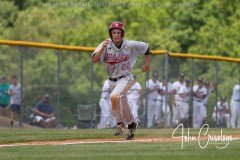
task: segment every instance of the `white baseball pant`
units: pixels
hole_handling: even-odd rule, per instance
[[[206,108],[202,102],[194,101],[193,102],[193,128],[200,128],[202,124],[203,120],[205,120],[205,119],[207,115],[207,113]]]
[[[139,103],[137,100],[129,100],[129,102],[128,100],[129,104],[133,117],[135,121],[137,121],[139,116],[138,117]]]
[[[180,101],[180,119],[184,119],[188,118],[189,114],[188,116],[189,104],[188,102],[184,102]]]
[[[230,128],[230,115],[227,113],[225,113],[221,114],[217,113],[217,118],[216,115],[215,111],[212,116],[214,120],[215,121],[216,121],[216,117],[218,120],[217,124],[220,124],[221,121],[226,121],[227,127],[228,128]]]
[[[134,119],[130,110],[126,94],[134,82],[133,77],[132,75],[127,75],[127,76],[120,79],[114,82],[115,81],[109,81],[111,95],[110,93],[110,99],[112,104],[112,108],[114,116],[117,122],[118,123],[123,122],[126,126],[134,121]]]
[[[165,127],[169,128],[171,125],[171,114],[169,105],[165,103],[167,102],[163,101],[162,104],[162,116],[161,114],[162,119],[163,123],[164,121]]]
[[[236,121],[237,119],[238,128],[240,128],[240,102],[238,101],[232,100],[230,105],[231,109],[231,128],[236,128]]]
[[[173,115],[172,120],[173,126],[175,126],[179,124],[181,119],[180,116],[180,111],[181,113],[180,108],[181,110],[180,105],[181,105],[180,101],[176,101],[175,104],[177,105],[173,105]]]
[[[148,114],[147,119],[148,119],[147,123],[147,126],[148,128],[153,127],[153,123],[156,122],[156,123],[160,123],[161,119],[160,117],[161,115],[161,108],[158,102],[158,100],[156,100],[148,99],[148,111],[147,116]]]
[[[97,127],[99,129],[107,128],[109,126],[111,128],[116,126],[116,122],[113,118],[113,116],[111,104],[109,99],[107,99],[101,98],[99,102],[99,105],[101,109],[101,114],[100,121]]]

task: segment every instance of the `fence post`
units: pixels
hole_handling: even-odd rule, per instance
[[[61,55],[60,51],[56,51],[57,53],[56,52],[57,56],[57,94],[58,92],[57,97],[57,119],[60,119],[60,112],[59,114],[60,110],[61,100],[60,101],[61,91],[61,87],[60,89],[61,85]]]
[[[219,69],[218,65],[218,61],[216,61],[215,66],[215,83],[214,81],[215,85],[214,83],[215,87],[215,106],[213,107],[217,107],[217,106],[218,96],[218,73]],[[215,126],[218,127],[218,119],[217,108],[216,109],[215,113],[216,115],[216,122]]]
[[[168,87],[169,81],[168,74],[169,60],[169,55],[167,52],[164,56],[165,60],[164,67],[164,75],[167,83],[166,86],[165,101],[164,108],[165,106],[165,114],[166,112],[164,119],[164,125],[167,126],[167,118],[168,116],[167,111],[168,97]]]
[[[91,122],[90,127],[93,128],[93,123],[94,113],[95,115],[94,110],[94,89],[93,91],[94,85],[94,64],[91,60],[91,84],[90,97],[91,111]]]
[[[190,122],[189,120],[190,123],[190,126],[194,127],[193,126],[193,110],[194,112],[193,107],[193,89],[195,77],[195,61],[196,60],[192,59],[191,68],[192,68],[191,73],[192,81],[191,79],[191,84],[190,99],[190,109],[189,110],[190,114],[189,118]]]
[[[145,92],[144,96],[145,94],[144,99],[145,99],[144,104],[145,102],[143,109],[143,126],[146,126],[147,129],[148,115],[148,100],[149,96],[147,87],[147,83],[146,83],[149,79],[149,77],[150,69],[149,72],[146,72],[145,77]]]
[[[19,47],[20,55],[20,76],[21,92],[21,105],[19,117],[19,127],[22,128],[23,126],[23,116],[24,108],[23,97],[24,79],[24,53],[26,49],[25,47]]]

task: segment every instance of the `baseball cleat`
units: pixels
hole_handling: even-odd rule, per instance
[[[128,125],[129,132],[126,138],[126,140],[134,140],[134,134],[138,125],[138,123],[136,122],[132,122],[132,124],[130,125]]]
[[[116,128],[115,136],[118,136],[123,135],[124,130],[124,126],[123,122],[119,122],[117,125],[117,130]]]

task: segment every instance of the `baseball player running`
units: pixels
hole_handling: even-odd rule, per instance
[[[134,81],[132,76],[131,71],[133,67],[136,62],[138,55],[145,55],[145,63],[142,68],[142,72],[148,71],[150,66],[150,53],[148,44],[144,42],[127,40],[123,38],[125,34],[124,26],[122,22],[112,22],[109,28],[109,34],[110,38],[106,39],[96,48],[92,55],[92,61],[95,63],[100,61],[104,63],[108,74],[109,79],[110,91],[110,98],[112,105],[113,113],[115,118],[117,122],[117,129],[114,135],[122,135],[123,133],[124,126],[128,127],[129,132],[126,138],[128,140],[134,139],[134,133],[137,127],[137,122],[135,122],[129,107],[128,101],[126,95],[127,91],[129,90],[132,85]]]
[[[231,108],[231,128],[236,128],[236,121],[238,118],[238,128],[240,128],[240,80],[239,78],[239,83],[234,86],[232,94],[232,98],[230,106]]]
[[[200,128],[202,125],[207,115],[207,112],[206,108],[204,104],[204,100],[207,94],[207,90],[206,89],[203,85],[203,80],[202,78],[198,78],[198,85],[195,85],[193,88],[193,128]]]
[[[140,122],[140,120],[138,114],[139,107],[140,103],[141,90],[142,90],[141,86],[139,82],[137,82],[137,78],[135,74],[134,76],[134,83],[131,87],[127,93],[127,96],[130,107],[133,117],[135,121]]]
[[[100,121],[97,127],[99,129],[107,128],[108,127],[112,128],[116,126],[116,122],[115,119],[113,119],[112,109],[110,99],[110,94],[109,79],[105,80],[104,85],[103,83],[101,98],[100,97],[99,105],[101,109],[101,114]]]

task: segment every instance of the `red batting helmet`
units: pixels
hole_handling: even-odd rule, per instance
[[[114,21],[116,22],[112,22],[109,28],[109,35],[111,38],[111,30],[114,29],[120,29],[124,32],[122,32],[122,37],[124,37],[125,32],[124,28],[124,24],[122,22]]]

